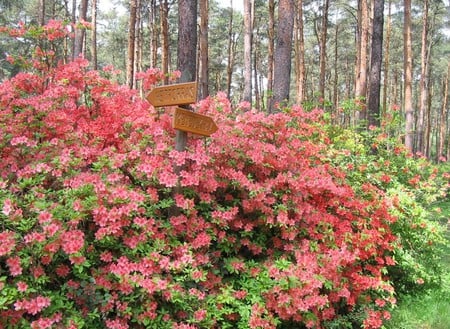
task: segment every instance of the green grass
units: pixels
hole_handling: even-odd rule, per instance
[[[450,329],[450,289],[449,285],[450,281],[450,275],[447,275],[446,280],[446,285],[440,290],[434,290],[424,294],[415,296],[409,296],[403,299],[398,306],[392,313],[392,319],[384,325],[389,329]]]

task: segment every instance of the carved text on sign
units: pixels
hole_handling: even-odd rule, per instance
[[[188,83],[183,83],[171,85],[157,87],[152,90],[147,97],[147,99],[152,105],[156,107],[160,106],[183,105],[191,104],[196,102],[197,96],[197,82],[190,82]]]
[[[199,135],[208,136],[217,131],[218,127],[217,126],[211,117],[195,113],[191,111],[185,110],[180,108],[176,108],[173,119],[173,127],[176,129],[197,134]]]

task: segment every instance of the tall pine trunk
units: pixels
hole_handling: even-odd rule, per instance
[[[127,57],[126,70],[126,83],[130,89],[134,87],[134,80],[135,71],[134,73],[135,57],[135,45],[136,29],[136,25],[137,5],[136,0],[130,0],[129,19],[128,43]]]
[[[45,19],[46,5],[46,1],[44,0],[39,0],[39,15],[38,20],[39,18],[39,23],[41,26],[45,25]]]
[[[168,84],[169,62],[169,36],[168,13],[169,10],[168,5],[168,0],[161,0],[160,7],[161,35],[162,33],[162,57],[161,55],[162,60],[161,64],[162,68],[162,71],[164,75],[164,84]]]
[[[328,20],[329,4],[329,0],[324,0],[323,6],[322,21],[320,35],[320,43],[319,47],[320,52],[319,65],[319,92],[321,97],[325,97],[326,72],[326,56],[327,48],[326,50],[327,40]]]
[[[181,74],[179,81],[180,83],[195,81],[197,74],[196,68],[197,58],[196,54],[197,50],[197,0],[178,0],[178,7],[179,11],[178,18],[178,37],[177,54],[178,52],[177,63],[178,69]],[[187,133],[183,131],[177,130],[176,133],[176,150],[181,151],[185,151],[187,140]]]
[[[269,25],[268,26],[268,67],[267,90],[268,90],[267,95],[267,108],[269,108],[272,101],[273,95],[273,83],[274,61],[274,51],[275,29],[275,0],[268,0],[268,12],[269,16],[268,21]]]
[[[236,46],[235,38],[235,34],[233,30],[233,18],[234,14],[233,7],[233,2],[234,1],[230,0],[230,14],[228,22],[228,52],[227,57],[228,55],[227,68],[227,96],[229,100],[231,96],[231,94],[232,76],[234,64],[235,44]],[[219,89],[218,87],[217,90]]]
[[[253,0],[244,0],[244,85],[243,100],[248,102],[252,102],[252,60],[253,26]]]
[[[206,98],[209,94],[208,86],[209,84],[208,75],[209,77],[208,64],[208,50],[209,52],[208,43],[208,27],[209,5],[209,0],[200,0],[200,67],[199,78],[200,82],[199,91],[199,98],[202,99]]]
[[[150,11],[148,17],[148,25],[150,41],[149,40],[150,46],[150,66],[155,68],[158,64],[158,49],[159,31],[159,27],[157,23],[157,7],[156,0],[150,0]]]
[[[295,50],[295,56],[296,78],[296,101],[299,105],[302,103],[305,97],[305,58],[304,30],[303,15],[303,0],[297,0],[297,3],[295,19],[295,30],[294,34]]]
[[[447,110],[448,100],[448,95],[450,68],[450,64],[449,62],[447,73],[443,80],[443,98],[442,105],[440,111],[440,121],[439,138],[439,142],[438,151],[436,157],[437,162],[443,162],[445,158],[446,154],[444,149],[445,147],[445,141],[448,136],[446,136],[447,128],[448,108]],[[447,155],[446,161],[449,160]]]
[[[359,100],[366,100],[367,92],[367,78],[368,56],[369,30],[369,7],[367,1],[369,0],[358,0],[358,14],[357,47],[356,72],[355,85],[355,98]],[[361,108],[359,112],[356,113],[355,122],[357,125],[360,120],[364,120],[366,112],[365,108]]]
[[[428,58],[427,54],[428,46],[428,10],[429,0],[424,0],[423,11],[422,23],[421,48],[421,72],[419,86],[420,91],[419,106],[417,121],[417,151],[424,154],[425,150],[425,135],[425,126],[424,128],[425,121],[425,117],[427,104],[428,78]]]
[[[411,29],[411,0],[404,0],[404,26],[403,30],[404,38],[404,100],[405,122],[405,147],[413,153],[414,145],[414,114],[412,98],[412,52]]]
[[[384,14],[384,0],[374,0],[374,15],[372,29],[372,34],[371,51],[369,88],[368,99],[368,107],[367,111],[368,117],[368,125],[380,127],[380,100],[381,78],[382,59],[383,49],[383,36]]]
[[[390,58],[390,48],[391,26],[391,13],[392,1],[390,0],[388,2],[388,11],[386,29],[385,47],[384,62],[384,70],[383,74],[384,76],[383,89],[382,112],[382,119],[385,119],[386,114],[388,105],[387,106],[388,95],[387,97],[389,80]]]
[[[274,64],[273,98],[270,107],[270,112],[274,112],[277,104],[281,104],[281,105],[289,100],[290,85],[291,71],[291,60],[292,42],[294,18],[295,13],[293,0],[280,0],[278,7],[278,24],[276,42]]]
[[[73,53],[73,59],[77,58],[81,55],[84,55],[84,47],[85,35],[86,35],[84,27],[80,27],[75,30],[74,48]],[[79,8],[79,21],[87,21],[88,0],[81,0]]]
[[[92,0],[91,7],[92,22],[91,41],[91,60],[92,66],[94,70],[97,70],[98,66],[97,45],[97,8],[98,4],[97,1],[99,0]]]

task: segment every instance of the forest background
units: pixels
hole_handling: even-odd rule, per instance
[[[327,110],[336,125],[347,127],[366,123],[378,125],[390,123],[390,133],[406,143],[408,148],[436,160],[449,158],[447,111],[449,56],[449,5],[447,1],[381,1],[345,1],[262,1],[254,0],[211,1],[198,1],[198,30],[191,32],[198,34],[197,62],[200,99],[223,90],[233,102],[250,101],[257,110],[272,111],[272,104],[288,101],[309,108],[319,105]],[[111,65],[122,72],[119,79],[132,87],[137,86],[136,73],[157,66],[166,74],[177,70],[178,2],[169,0],[99,1],[18,0],[0,2],[1,11],[0,24],[12,26],[20,21],[27,23],[38,22],[42,24],[51,19],[59,19],[71,22],[86,22],[86,29],[78,32],[72,45],[66,44],[63,51],[68,59],[82,55],[89,60],[93,68]],[[33,48],[25,41],[13,44],[3,40],[1,44],[1,74],[3,78],[12,76],[19,70],[4,59],[18,47],[24,55]],[[232,9],[238,1],[243,11]]]
[[[349,2],[244,1],[243,13],[206,1],[135,1],[116,4],[120,11],[105,10],[95,1],[0,1],[2,22],[1,157],[2,247],[0,251],[0,327],[47,328],[57,324],[73,327],[139,328],[148,326],[185,328],[208,327],[272,327],[379,328],[389,319],[397,297],[417,296],[434,288],[438,293],[430,304],[448,293],[448,276],[445,267],[448,175],[445,163],[435,168],[426,158],[443,163],[448,157],[448,99],[447,3],[426,1],[421,3],[372,1]],[[180,76],[182,81],[198,80],[200,101],[195,110],[213,116],[221,128],[211,139],[190,138],[186,150],[174,150],[169,110],[150,107],[143,97],[154,85],[171,83]],[[190,63],[197,67],[186,76],[179,59],[194,48]],[[183,187],[174,195],[171,191],[178,181]],[[179,39],[179,35],[189,35],[189,43]],[[177,165],[187,166],[177,174]]]

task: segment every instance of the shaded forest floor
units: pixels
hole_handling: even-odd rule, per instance
[[[389,322],[385,324],[385,328],[390,329],[450,329],[450,221],[450,200],[446,200],[436,205],[442,209],[442,215],[439,219],[444,223],[448,222],[446,235],[448,243],[445,248],[442,260],[444,268],[448,269],[444,279],[441,288],[425,292],[419,295],[405,296],[401,298],[396,309],[392,313],[392,318]]]

